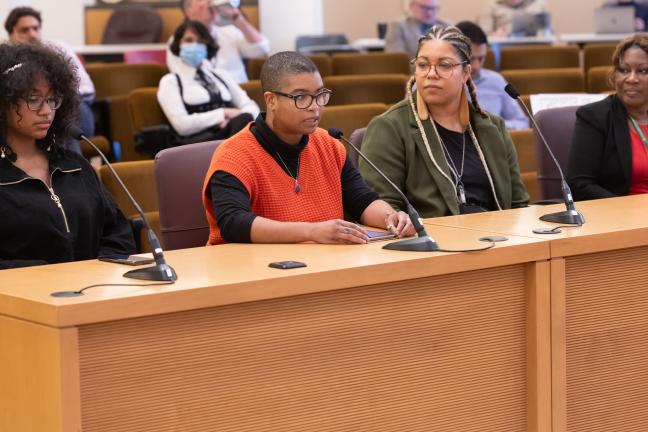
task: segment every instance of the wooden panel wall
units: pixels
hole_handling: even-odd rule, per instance
[[[524,283],[530,279],[527,265],[506,267],[265,301],[84,326],[79,331],[83,432],[204,431],[234,432],[259,431],[482,431],[521,432],[527,430],[527,301]]]
[[[645,348],[648,344],[648,286],[647,271],[636,271],[645,268],[648,261],[648,247],[586,255],[566,259],[565,316],[566,354],[566,431],[573,432],[648,431],[648,354]]]

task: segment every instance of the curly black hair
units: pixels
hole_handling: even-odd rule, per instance
[[[56,111],[53,122],[45,138],[36,142],[39,147],[47,154],[50,159],[54,159],[63,151],[65,142],[71,137],[67,129],[69,124],[78,124],[79,112],[78,80],[76,70],[71,60],[54,48],[39,44],[25,44],[3,43],[0,47],[0,145],[8,146],[7,139],[8,110],[18,111],[18,105],[29,96],[33,90],[35,82],[41,77],[47,81],[53,94],[62,97],[62,104]],[[45,151],[50,144],[54,144],[49,152]]]
[[[170,45],[170,50],[174,55],[179,56],[181,40],[187,29],[193,30],[198,36],[201,42],[205,44],[207,48],[207,58],[211,59],[218,53],[219,46],[209,32],[205,25],[198,21],[185,20],[175,31],[172,41]]]

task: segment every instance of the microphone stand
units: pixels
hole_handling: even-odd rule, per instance
[[[341,131],[331,127],[328,131],[329,135],[344,142],[348,145],[391,185],[398,193],[401,197],[402,201],[406,204],[407,213],[417,233],[418,237],[389,243],[383,246],[383,249],[392,250],[426,252],[439,250],[439,247],[435,240],[428,235],[422,223],[419,215],[415,208],[409,202],[401,190],[350,141],[344,137]]]
[[[565,211],[547,214],[538,218],[543,221],[568,225],[583,225],[585,222],[584,216],[576,210],[570,188],[566,181],[561,167],[537,123],[534,116],[520,97],[520,95],[517,91],[511,84],[507,84],[505,88],[506,93],[512,98],[518,101],[530,119],[542,142],[558,170],[561,180],[561,190],[566,209]]]
[[[93,147],[105,163],[112,175],[117,181],[122,189],[126,194],[140,216],[147,230],[149,243],[151,247],[155,265],[126,272],[123,276],[129,278],[151,281],[173,281],[177,280],[177,275],[173,268],[166,263],[160,243],[154,231],[150,226],[145,216],[143,211],[103,153],[91,140],[84,135],[81,129],[75,126],[71,126],[70,130],[75,138],[83,140]]]

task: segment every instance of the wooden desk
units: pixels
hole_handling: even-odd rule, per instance
[[[515,237],[489,251],[465,254],[399,252],[382,250],[379,243],[360,246],[292,245],[230,245],[167,252],[167,259],[180,276],[175,285],[143,287],[106,287],[90,289],[85,297],[62,299],[49,297],[51,291],[79,288],[97,282],[134,283],[120,276],[128,267],[95,261],[0,271],[0,430],[18,432],[258,431],[484,431],[550,431],[551,410],[551,372],[549,312],[549,241],[526,237]],[[437,226],[434,238],[446,248],[478,248],[476,231]],[[267,268],[268,262],[287,259],[305,261],[309,267],[286,271]]]
[[[582,227],[564,229],[561,234],[549,236],[551,252],[551,287],[553,432],[648,431],[648,283],[646,265],[648,261],[648,194],[577,203],[577,209],[585,215],[586,223]],[[565,206],[550,206],[475,215],[430,219],[425,222],[432,236],[437,228],[449,226],[507,235],[523,235],[537,238],[530,228],[551,225],[537,220],[540,215],[563,209]]]

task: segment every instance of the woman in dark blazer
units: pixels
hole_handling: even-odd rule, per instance
[[[597,199],[631,194],[648,193],[648,34],[640,33],[629,37],[620,42],[612,58],[614,67],[611,78],[617,92],[601,101],[583,106],[576,112],[576,122],[567,171],[568,182],[576,200]]]

